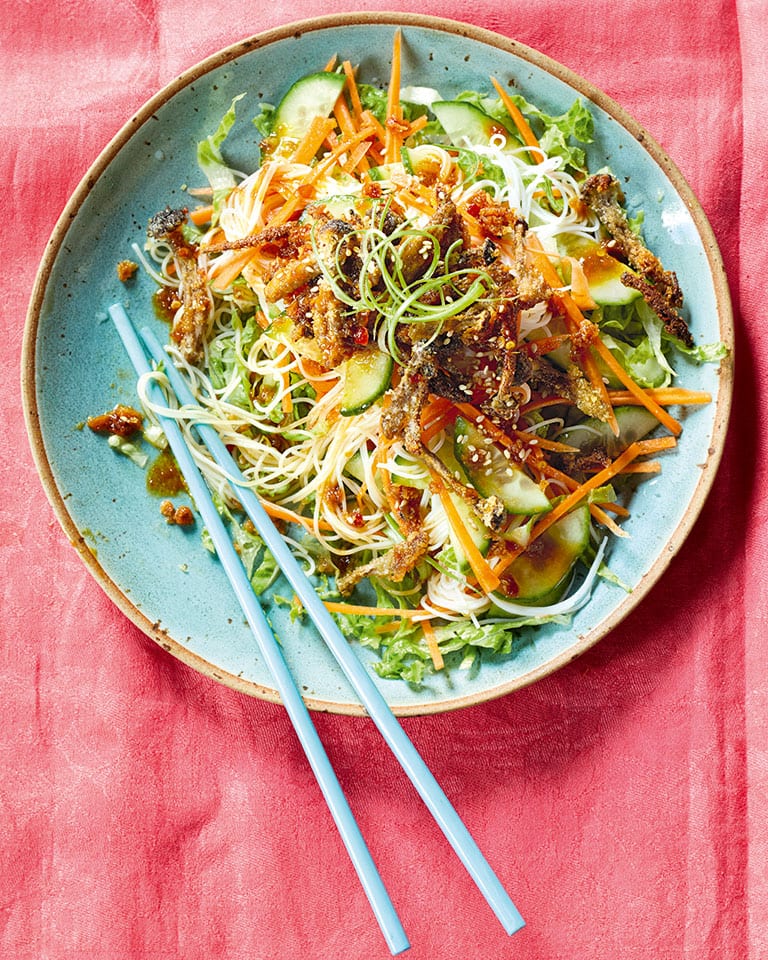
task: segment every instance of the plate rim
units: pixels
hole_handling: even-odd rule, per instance
[[[723,454],[732,404],[735,337],[732,301],[722,256],[707,215],[679,168],[652,135],[619,104],[579,74],[545,54],[514,39],[464,21],[422,14],[379,11],[330,14],[286,23],[222,47],[182,72],[156,92],[122,125],[88,167],[59,216],[47,242],[34,281],[24,325],[21,358],[22,407],[33,458],[48,499],[63,530],[100,587],[130,621],[165,650],[196,671],[241,693],[274,703],[282,702],[276,690],[218,668],[177,641],[133,604],[102,567],[69,513],[48,458],[37,403],[36,349],[44,299],[61,248],[81,206],[106,169],[136,131],[160,107],[198,79],[241,56],[271,44],[321,30],[353,26],[379,26],[412,27],[460,36],[509,53],[552,75],[583,96],[623,126],[661,168],[691,216],[704,251],[713,285],[720,335],[729,352],[720,364],[708,455],[682,518],[634,589],[612,612],[557,656],[520,676],[482,691],[432,703],[390,705],[396,716],[423,716],[449,712],[491,701],[527,686],[563,668],[606,637],[639,604],[658,581],[690,533],[712,488]],[[358,717],[366,715],[363,705],[323,699],[305,693],[304,700],[310,710]]]

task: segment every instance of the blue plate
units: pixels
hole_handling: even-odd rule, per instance
[[[647,243],[680,278],[696,342],[733,341],[731,308],[721,259],[706,218],[678,170],[649,135],[607,97],[563,67],[520,44],[464,24],[413,15],[355,14],[302,22],[235,44],[192,68],[149,101],[105,149],[74,194],[57,225],[37,279],[25,332],[24,377],[27,423],[38,466],[49,497],[66,532],[103,588],[125,614],[171,653],[198,670],[250,695],[278,699],[219,563],[201,545],[199,532],[168,526],[158,511],[158,498],[145,491],[145,473],[82,425],[87,417],[121,403],[136,404],[134,377],[105,309],[121,300],[134,320],[155,322],[161,339],[168,331],[152,315],[150,300],[155,284],[142,274],[129,286],[117,280],[116,262],[132,256],[131,243],[142,242],[148,218],[166,205],[181,206],[189,201],[184,187],[200,183],[195,160],[197,142],[211,133],[236,94],[248,94],[238,105],[240,119],[226,145],[227,160],[236,168],[249,171],[257,164],[259,135],[250,122],[262,100],[275,103],[298,76],[322,68],[333,52],[357,64],[363,79],[386,82],[394,29],[403,28],[403,82],[438,88],[445,98],[466,89],[489,90],[489,77],[514,78],[520,92],[552,115],[566,111],[577,95],[591,102],[597,134],[588,152],[592,170],[608,163],[625,184],[630,210],[644,209]],[[662,474],[641,484],[625,528],[631,537],[612,544],[611,567],[632,593],[603,582],[569,627],[550,625],[526,634],[513,655],[485,659],[480,669],[434,676],[420,690],[400,681],[377,681],[393,710],[400,715],[445,711],[495,697],[549,674],[598,641],[638,603],[661,574],[691,528],[713,480],[722,449],[731,396],[731,360],[718,366],[680,363],[679,385],[711,392],[714,402],[684,414],[684,431],[677,450],[664,456]],[[361,714],[360,705],[312,627],[291,622],[282,607],[269,613],[310,708]],[[362,660],[371,665],[376,657],[360,647]]]

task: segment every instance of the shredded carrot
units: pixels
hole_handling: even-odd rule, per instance
[[[266,513],[273,518],[280,519],[303,526],[311,532],[315,529],[315,522],[313,518],[304,516],[293,511],[287,508],[262,499],[260,502]],[[333,529],[329,523],[320,519],[317,524],[318,529],[329,531]]]
[[[422,427],[421,436],[422,442],[426,443],[452,422],[455,417],[455,412],[452,402],[446,398],[438,397],[429,402],[422,411],[421,420]]]
[[[312,120],[304,137],[297,145],[291,158],[292,162],[299,164],[309,164],[328,136],[333,131],[335,124],[334,119],[317,116]]]
[[[540,148],[539,142],[530,127],[527,121],[520,110],[508,94],[502,87],[494,77],[490,79],[496,89],[505,107],[509,113],[519,132],[525,144],[530,147],[536,148]]]
[[[362,120],[363,110],[361,102],[354,72],[350,61],[347,60],[343,62],[343,67],[347,80],[347,90],[348,88],[352,112],[359,126]]]
[[[546,514],[533,525],[527,547],[519,547],[508,552],[494,568],[494,572],[498,575],[537,538],[555,522],[580,503],[590,491],[604,485],[639,456],[675,446],[676,441],[671,436],[634,442],[608,466],[577,487]]]
[[[401,624],[394,620],[388,623],[380,624],[373,626],[373,632],[377,634],[382,634],[396,631],[400,629]]]
[[[424,617],[424,611],[411,608],[384,608],[333,601],[324,601],[326,608],[331,612],[353,615],[361,615],[395,617],[407,619],[420,618]]]
[[[551,406],[566,405],[572,405],[573,401],[567,398],[554,396],[552,397],[542,397],[525,404],[520,407],[522,415]]]
[[[370,137],[373,132],[373,128],[368,126],[361,129],[354,137],[341,139],[334,148],[316,164],[305,178],[303,183],[269,220],[269,227],[277,226],[285,223],[305,205],[312,197],[314,193],[314,184],[318,179],[331,170],[341,156],[357,143]]]
[[[543,460],[540,465],[541,472],[547,477],[553,480],[558,480],[570,491],[577,489],[579,485],[577,481],[568,475],[560,471]],[[606,503],[601,506],[605,510],[609,510],[617,515],[625,518],[629,516],[629,511],[624,507],[617,503]],[[595,505],[591,504],[590,508]]]
[[[360,128],[359,115],[355,116],[351,113],[343,93],[338,98],[334,110],[334,114],[344,137],[351,140],[357,134]],[[350,173],[359,167],[362,172],[366,172],[371,168],[365,156],[371,144],[360,143],[353,152],[354,162],[352,158],[344,166],[345,171]],[[349,73],[346,78],[349,84]]]
[[[563,308],[570,334],[578,334],[586,328],[590,331],[592,341],[596,345],[600,342],[596,326],[585,318],[569,293],[561,289],[563,284],[537,237],[529,232],[527,239],[529,254],[545,280],[553,290],[553,297]],[[608,423],[614,435],[618,436],[619,429],[607,389],[594,358],[586,346],[580,352],[583,368],[593,388],[602,401],[606,409]]]
[[[592,329],[591,346],[615,375],[636,398],[645,407],[674,435],[679,435],[682,429],[680,423],[669,415],[648,393],[635,382],[613,356],[600,338],[596,326],[585,318],[569,294],[561,290],[554,294],[564,308],[566,320],[571,322],[576,332],[585,324],[589,324]],[[611,399],[592,355],[586,348],[583,352],[583,359],[585,371],[594,387],[603,398],[612,415],[609,421],[614,433],[618,436],[618,427],[612,409]],[[528,233],[528,247],[544,279],[555,289],[562,283],[559,278],[536,236]]]
[[[623,468],[622,474],[656,474],[661,472],[661,464],[657,461],[642,461],[632,463]]]
[[[429,652],[432,659],[435,670],[441,670],[444,666],[444,661],[438,643],[436,634],[430,620],[426,619],[421,621],[421,625]]]
[[[689,390],[681,388],[668,387],[668,388],[645,389],[646,395],[660,405],[682,405],[707,404],[711,402],[712,398],[709,392]],[[641,402],[635,394],[629,391],[610,390],[609,394],[614,405],[641,405]]]
[[[225,290],[234,282],[254,256],[254,250],[246,248],[242,250],[233,252],[231,257],[223,267],[217,271],[212,279],[212,286],[218,290]]]
[[[449,524],[455,533],[475,577],[479,585],[488,593],[494,591],[498,586],[500,582],[487,560],[481,554],[471,537],[448,493],[440,477],[436,473],[431,472],[433,486],[439,497],[447,516]]]
[[[388,163],[394,162],[398,159],[401,142],[399,127],[402,122],[402,112],[400,104],[401,64],[401,31],[397,30],[394,37],[391,70],[388,88],[386,121],[385,128],[386,135],[385,142],[385,158]]]
[[[318,397],[323,396],[331,390],[340,381],[337,376],[331,377],[327,377],[328,372],[319,364],[309,358],[299,357],[298,362],[299,371],[312,387],[315,391]]]
[[[622,529],[607,513],[596,504],[589,504],[590,513],[594,519],[606,527],[613,535],[624,538],[628,537],[627,532]]]
[[[515,430],[514,432],[514,436],[529,446],[537,446],[541,449],[563,453],[576,453],[579,449],[567,444],[538,436],[525,430]]]
[[[362,116],[363,121],[365,126],[369,126],[373,128],[375,135],[379,141],[381,148],[384,149],[386,145],[386,129],[374,115],[370,110],[364,110]]]
[[[195,225],[200,226],[210,222],[215,208],[211,205],[200,206],[192,210],[188,217]]]
[[[580,310],[593,310],[597,305],[590,293],[589,286],[583,266],[579,260],[573,257],[567,257],[566,259],[569,264],[571,273],[571,295],[574,301]]]
[[[323,72],[331,72],[335,67],[337,60],[337,54],[334,54],[326,64],[324,68]]]
[[[455,406],[463,415],[469,419],[492,439],[501,444],[511,449],[518,449],[518,444],[484,414],[472,405],[464,402],[456,402]]]
[[[609,368],[624,385],[630,393],[634,395],[640,403],[648,409],[670,432],[676,436],[682,432],[682,425],[665,410],[641,387],[636,383],[618,362],[610,351],[598,337],[593,345],[598,354]]]
[[[640,456],[648,454],[655,453],[676,447],[677,442],[674,437],[664,436],[636,441],[632,446],[637,447],[639,451]]]
[[[341,167],[346,173],[351,174],[359,170],[362,174],[366,172],[371,168],[366,156],[371,146],[370,142],[361,142],[356,145],[351,152],[348,160]]]
[[[425,127],[429,121],[427,114],[422,114],[409,122],[409,127],[408,136],[412,135]]]

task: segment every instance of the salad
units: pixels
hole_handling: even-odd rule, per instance
[[[263,106],[254,121],[262,140],[253,173],[236,172],[226,161],[226,139],[241,108],[237,97],[214,133],[199,145],[197,162],[209,183],[193,190],[190,209],[159,211],[135,256],[159,284],[154,303],[169,321],[168,357],[184,375],[199,405],[177,411],[258,593],[274,586],[280,572],[239,508],[236,489],[208,457],[194,435],[195,423],[213,424],[348,636],[377,650],[379,675],[420,683],[430,671],[478,666],[483,652],[509,654],[524,627],[555,621],[562,624],[589,599],[597,578],[613,579],[605,554],[610,539],[621,536],[636,484],[657,472],[682,431],[681,408],[710,401],[707,394],[674,386],[676,356],[716,361],[722,348],[694,344],[677,279],[644,244],[641,221],[629,219],[620,182],[610,169],[587,170],[585,146],[592,138],[592,115],[579,99],[561,116],[550,116],[491,77],[487,89],[445,100],[436,89],[403,85],[398,33],[388,83],[381,89],[358,77],[352,63],[334,61],[297,81],[276,106]],[[139,393],[149,422],[156,411],[142,382]],[[303,616],[295,597],[273,598]]]

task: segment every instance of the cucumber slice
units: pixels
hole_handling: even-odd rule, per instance
[[[576,508],[554,523],[530,544],[527,550],[508,567],[503,579],[510,585],[510,596],[516,602],[543,605],[557,601],[567,586],[568,577],[575,562],[581,555],[589,542],[589,509],[586,504]]]
[[[471,103],[460,101],[437,101],[430,107],[454,146],[479,145],[487,146],[493,136],[503,135],[507,142],[504,149],[516,149],[519,145],[508,128]]]
[[[612,459],[619,455],[632,443],[645,437],[660,424],[655,416],[642,406],[621,406],[615,408],[614,412],[619,429],[619,435],[615,436],[608,424],[595,418],[589,418],[565,429],[558,435],[558,441],[577,447],[581,453],[589,453],[601,448]]]
[[[452,491],[447,491],[448,495],[471,538],[481,555],[485,556],[490,548],[491,540],[490,533],[474,511],[468,501]],[[471,568],[463,549],[453,529],[449,527],[449,539],[457,560],[459,571],[464,574],[468,573]]]
[[[505,456],[501,449],[474,425],[462,417],[457,417],[455,429],[455,455],[475,489],[484,497],[497,496],[510,514],[532,515],[544,513],[551,508],[550,501],[544,492],[523,469]]]
[[[306,134],[313,119],[317,116],[327,117],[331,112],[346,82],[346,75],[328,72],[308,74],[293,84],[278,105],[273,118],[272,132],[280,139],[287,138],[299,140]]]
[[[374,346],[353,355],[341,365],[340,369],[344,382],[340,412],[342,416],[351,416],[363,413],[389,388],[394,364],[391,356]]]
[[[557,238],[558,250],[564,256],[573,257],[581,262],[591,295],[596,304],[603,306],[628,304],[641,296],[640,292],[623,284],[620,279],[623,273],[635,273],[632,269],[612,256],[602,244],[588,238],[571,234],[564,234]]]

